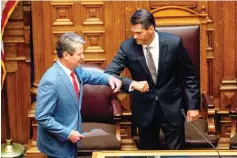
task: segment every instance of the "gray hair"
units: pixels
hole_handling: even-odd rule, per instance
[[[71,55],[72,55],[76,52],[76,48],[78,44],[78,43],[85,44],[85,42],[81,36],[75,33],[73,33],[69,32],[71,33],[66,33],[62,35],[61,35],[56,44],[56,51],[59,58],[62,58],[63,57],[63,53],[66,52],[67,52]]]

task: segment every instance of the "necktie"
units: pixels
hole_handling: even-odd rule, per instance
[[[147,52],[146,56],[147,62],[148,67],[153,80],[156,85],[156,81],[157,77],[155,65],[153,60],[152,55],[150,51],[150,47],[148,45],[146,48]]]
[[[72,71],[70,75],[72,79],[72,81],[77,98],[79,93],[79,88],[77,83],[76,80],[76,76],[74,71]]]

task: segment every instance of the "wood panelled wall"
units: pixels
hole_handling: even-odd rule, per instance
[[[6,138],[12,138],[14,142],[23,143],[27,143],[30,137],[30,121],[28,118],[28,111],[31,105],[31,66],[30,43],[33,41],[30,41],[30,2],[19,2],[17,6],[12,14],[6,27],[4,33],[3,42],[4,40],[5,61],[5,65],[7,74],[1,95],[1,140],[3,144]]]
[[[28,118],[28,111],[30,107],[35,105],[31,101],[31,96],[36,93],[38,82],[45,71],[56,59],[56,55],[54,52],[55,41],[63,32],[70,31],[81,34],[87,42],[85,50],[85,62],[90,63],[95,63],[100,65],[105,68],[116,53],[121,42],[131,36],[129,20],[131,16],[137,8],[142,8],[150,10],[171,5],[186,7],[198,13],[204,12],[208,14],[208,30],[207,52],[209,72],[209,92],[213,96],[214,102],[219,114],[221,123],[221,135],[224,137],[229,137],[230,131],[230,120],[228,114],[229,105],[237,96],[237,2],[233,1],[226,2],[198,1],[134,1],[119,1],[115,2],[105,1],[84,1],[40,2],[34,1],[32,2],[20,2],[10,19],[5,32],[4,36],[6,59],[7,76],[2,93],[2,141],[3,143],[8,134],[14,141],[26,144],[30,137],[30,122]],[[129,113],[129,97],[125,95],[120,97],[125,106],[125,108]],[[33,61],[30,60],[30,43],[32,46],[32,57]],[[33,28],[32,39],[30,41],[30,28]],[[32,17],[32,25],[30,25],[30,14]],[[34,71],[31,71],[30,65],[33,65]],[[129,76],[128,72],[122,73]],[[30,76],[34,76],[32,82]]]
[[[218,112],[220,117],[221,127],[221,132],[222,136],[227,137],[230,135],[230,119],[227,111],[225,110],[229,108],[229,104],[232,104],[237,96],[237,35],[237,2],[232,1],[228,2],[208,2],[208,14],[213,23],[213,33],[210,37],[209,42],[213,51],[213,61],[211,64],[212,70],[209,75],[212,75],[211,87],[211,91],[214,101],[216,108],[221,108]]]

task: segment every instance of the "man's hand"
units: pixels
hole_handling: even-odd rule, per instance
[[[188,110],[187,115],[187,119],[189,122],[193,122],[197,120],[199,116],[199,110]]]
[[[149,90],[149,86],[147,81],[132,81],[131,86],[131,88],[137,90],[141,92],[148,92]]]
[[[112,88],[114,93],[118,92],[120,89],[122,85],[122,82],[120,80],[113,76],[112,75],[109,79],[109,84],[111,88]]]
[[[72,143],[75,143],[85,137],[82,135],[77,131],[72,130],[70,134],[69,139]]]

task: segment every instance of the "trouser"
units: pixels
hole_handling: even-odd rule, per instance
[[[157,105],[155,115],[159,117],[153,117],[153,119],[148,126],[144,127],[138,127],[138,129],[140,140],[140,144],[139,149],[144,150],[154,150],[159,149],[160,145],[160,137],[159,139],[160,134],[160,130],[161,128],[164,134],[165,140],[165,141],[169,149],[175,150],[176,149],[183,149],[184,147],[185,138],[184,133],[184,123],[180,126],[178,127],[171,124],[165,119],[164,115],[162,110],[161,110],[159,105]]]

